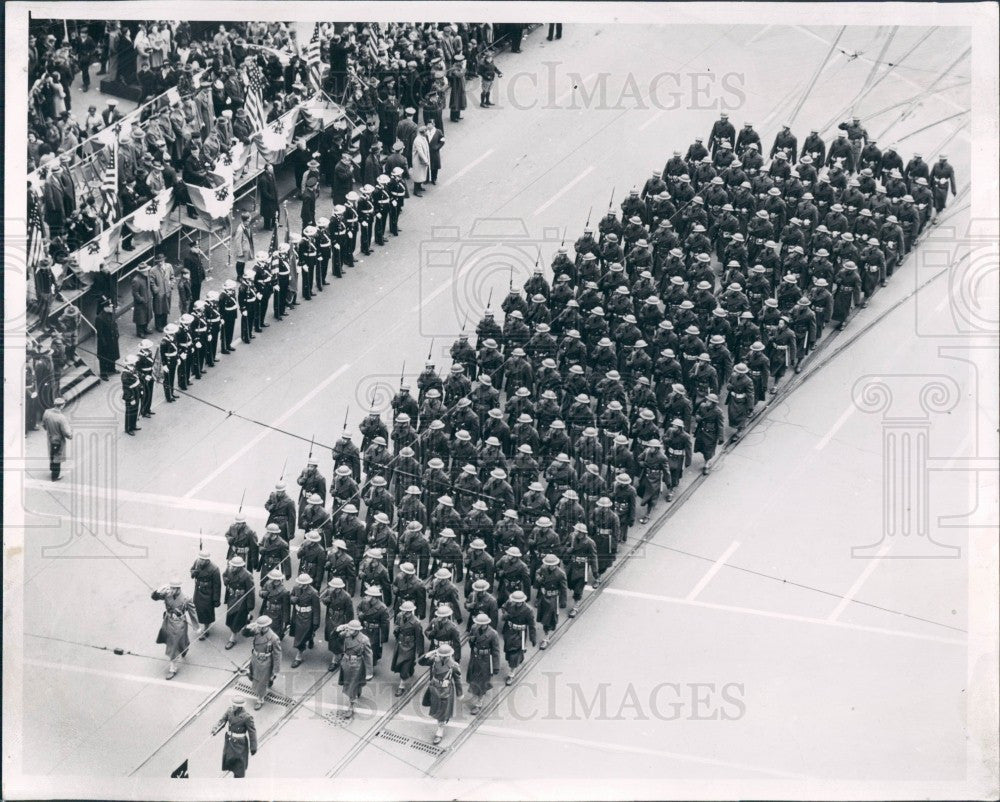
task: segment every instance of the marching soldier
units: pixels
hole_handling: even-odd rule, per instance
[[[290,593],[290,602],[291,612],[290,631],[293,637],[296,651],[291,667],[296,668],[303,662],[302,651],[314,648],[314,636],[320,625],[320,597],[313,585],[313,577],[305,572],[297,577],[295,586]]]
[[[535,576],[534,585],[537,589],[536,603],[538,614],[538,622],[543,626],[543,638],[538,648],[547,649],[550,633],[554,631],[558,624],[558,609],[565,609],[567,602],[567,575],[560,565],[559,557],[552,553],[547,553],[541,560],[541,565]]]
[[[482,699],[492,687],[491,678],[500,672],[500,638],[494,627],[495,622],[485,612],[480,612],[470,619],[469,643],[470,655],[466,678],[469,688],[474,700],[471,710],[472,715],[478,714],[482,707]]]
[[[226,730],[221,769],[225,771],[231,771],[234,778],[245,778],[250,756],[255,755],[258,747],[256,731],[253,717],[245,710],[245,699],[241,694],[232,698],[230,706],[212,730],[213,735],[224,729]]]
[[[151,598],[155,601],[163,601],[165,608],[161,625],[156,642],[165,645],[169,663],[165,679],[172,679],[177,673],[176,661],[178,657],[185,657],[189,646],[188,619],[196,629],[198,625],[195,605],[181,590],[182,582],[178,579],[170,581],[168,585],[153,591]]]
[[[430,643],[430,647],[434,648],[443,643],[449,644],[455,651],[455,657],[457,661],[461,660],[461,647],[462,639],[461,632],[452,617],[454,611],[458,610],[457,606],[453,608],[450,604],[441,604],[435,608],[435,614],[425,632],[425,637]],[[459,611],[459,621],[461,620]]]
[[[204,640],[207,636],[209,628],[215,621],[215,610],[221,605],[222,585],[220,569],[212,562],[210,553],[202,548],[190,570],[190,574],[195,583],[193,598],[197,619],[201,627],[198,640]]]
[[[297,517],[295,504],[286,493],[287,486],[284,481],[278,481],[264,506],[268,513],[267,525],[276,524],[282,537],[287,544],[295,535]]]
[[[341,661],[339,682],[348,700],[348,708],[343,717],[348,720],[353,717],[354,706],[368,680],[374,676],[373,653],[372,643],[364,631],[364,626],[360,620],[353,619],[338,628],[343,641],[343,656]]]
[[[597,557],[596,546],[593,540],[589,537],[587,525],[583,523],[576,523],[573,528],[573,533],[567,554],[567,579],[568,587],[572,589],[574,605],[568,614],[570,618],[577,616],[579,604],[582,598],[584,585],[589,584],[593,587],[597,587],[599,583],[597,576]]]
[[[370,585],[365,591],[357,609],[357,616],[362,626],[362,630],[369,640],[372,652],[372,660],[373,666],[378,664],[381,658],[384,644],[388,642],[390,623],[390,615],[389,610],[382,597],[382,589],[377,585]]]
[[[274,568],[266,576],[261,578],[260,596],[261,600],[260,615],[265,615],[272,619],[272,628],[280,639],[284,637],[291,619],[291,596],[285,585],[285,577],[279,569]]]
[[[534,647],[537,638],[535,614],[527,604],[527,595],[519,590],[511,594],[507,602],[502,605],[504,616],[502,633],[505,657],[508,664],[508,674],[504,681],[507,686],[513,684],[517,669],[523,662],[528,642]]]
[[[249,676],[256,700],[254,708],[259,709],[263,706],[268,688],[272,685],[281,670],[282,650],[280,639],[270,627],[272,622],[268,616],[260,616],[256,621],[244,628],[244,635],[252,638]]]
[[[297,480],[300,489],[299,502],[299,517],[298,524],[300,528],[305,528],[303,514],[311,496],[316,494],[320,499],[320,504],[325,506],[327,490],[326,479],[320,472],[318,468],[318,460],[309,457],[306,467],[301,472]]]
[[[705,460],[702,471],[704,475],[708,475],[710,468],[710,463],[715,454],[716,447],[723,443],[724,424],[721,412],[718,408],[718,397],[712,392],[699,406],[696,416],[696,425],[693,450],[702,454]]]
[[[291,570],[288,544],[281,535],[280,527],[275,523],[267,524],[264,537],[260,542],[258,549],[259,557],[257,566],[262,576],[266,575],[273,567],[281,570],[286,579],[291,578]]]
[[[594,534],[594,540],[597,553],[597,569],[594,575],[599,579],[612,564],[617,553],[621,527],[617,516],[613,510],[611,499],[603,494],[597,501],[588,521],[588,527]]]
[[[339,666],[344,653],[344,641],[341,627],[345,624],[354,619],[354,608],[351,596],[345,588],[344,580],[338,576],[333,576],[329,581],[328,585],[319,596],[319,601],[326,609],[324,636],[328,644],[328,648],[332,656],[329,671],[335,671]],[[312,631],[308,637],[312,638]]]
[[[243,632],[255,605],[255,590],[253,576],[247,571],[247,564],[244,558],[238,555],[229,558],[228,566],[223,576],[223,582],[225,589],[225,601],[227,606],[226,623],[231,632],[230,636],[225,646],[227,650],[235,646],[237,633]]]
[[[407,688],[407,681],[412,678],[417,658],[424,653],[424,634],[416,613],[417,607],[414,601],[408,599],[400,603],[394,622],[395,649],[391,666],[391,670],[399,675],[400,680],[395,692],[396,697],[402,696]]]

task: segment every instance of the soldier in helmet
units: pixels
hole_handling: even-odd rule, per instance
[[[537,638],[535,614],[528,605],[525,592],[518,590],[511,594],[509,599],[502,606],[504,617],[502,632],[504,651],[509,670],[504,684],[511,685],[518,667],[522,664],[528,643],[536,646]]]
[[[543,638],[539,646],[542,650],[547,648],[549,635],[558,626],[558,609],[565,609],[567,602],[567,576],[560,564],[559,558],[553,553],[547,553],[541,560],[541,564],[535,576],[534,585],[537,589],[536,604],[538,612],[538,621],[543,627]]]
[[[408,680],[412,678],[416,661],[424,652],[424,632],[416,615],[417,607],[414,601],[408,599],[399,603],[394,622],[395,649],[391,666],[391,670],[399,675],[400,679],[395,695],[402,696],[406,689]]]
[[[575,617],[578,612],[579,604],[582,598],[584,585],[589,584],[593,587],[597,587],[599,583],[597,576],[598,567],[596,546],[593,540],[589,537],[587,524],[579,522],[574,525],[571,540],[566,551],[567,575],[568,587],[572,589],[574,605],[569,613],[569,617]]]
[[[260,590],[261,605],[259,614],[268,616],[272,621],[272,628],[280,639],[284,637],[291,619],[291,609],[290,594],[285,585],[285,577],[279,569],[274,568],[266,576],[262,576]]]
[[[212,730],[213,736],[224,728],[226,732],[221,767],[222,771],[231,771],[234,778],[245,778],[250,756],[256,754],[258,744],[254,719],[245,709],[245,698],[241,695],[237,695],[232,698],[230,706]]]
[[[164,586],[152,592],[151,598],[156,601],[163,601],[165,608],[161,625],[156,642],[165,645],[169,662],[166,678],[171,679],[177,674],[176,659],[185,656],[189,647],[188,620],[196,629],[198,625],[195,604],[182,592],[180,579],[176,579]]]
[[[377,585],[372,585],[366,588],[357,609],[357,616],[362,625],[362,630],[368,638],[371,646],[373,666],[377,664],[381,658],[384,644],[388,642],[390,623],[390,615],[389,610],[383,598],[383,590]]]
[[[339,576],[331,576],[328,585],[318,597],[318,604],[312,601],[318,613],[319,603],[326,607],[326,614],[324,628],[324,636],[328,644],[328,649],[332,656],[329,670],[334,671],[339,667],[341,659],[344,653],[343,634],[340,628],[354,618],[354,606],[351,596],[346,589],[344,580]],[[313,636],[314,628],[308,635],[310,641]]]
[[[252,639],[249,676],[257,700],[254,705],[255,710],[263,706],[267,691],[281,671],[282,649],[280,638],[271,628],[272,620],[267,616],[261,616],[244,629],[244,635]]]
[[[229,558],[227,568],[223,576],[223,582],[225,589],[225,600],[227,607],[226,624],[232,633],[225,647],[229,650],[235,646],[236,635],[244,629],[255,605],[255,589],[253,577],[248,570],[245,558],[237,554]]]

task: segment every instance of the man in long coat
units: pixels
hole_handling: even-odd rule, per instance
[[[244,709],[245,699],[241,694],[233,697],[231,705],[213,729],[213,735],[225,728],[226,730],[221,769],[225,771],[232,771],[234,778],[245,778],[250,756],[256,753],[258,745],[254,718]]]
[[[50,472],[52,481],[58,481],[60,477],[61,465],[65,458],[65,441],[73,436],[71,427],[63,411],[65,401],[60,396],[54,399],[54,406],[43,413],[41,423],[47,434],[49,451]]]
[[[436,128],[433,122],[429,122],[426,127],[426,135],[429,147],[430,161],[429,177],[432,184],[436,186],[436,180],[438,173],[441,168],[441,156],[440,152],[443,147],[445,142],[443,133],[440,129]]]
[[[140,265],[132,279],[131,287],[133,302],[132,319],[136,326],[136,335],[140,338],[150,334],[149,327],[153,312],[153,296],[149,272],[150,268],[146,265]]]
[[[201,550],[190,571],[191,576],[195,582],[195,588],[193,598],[197,619],[202,628],[198,639],[203,640],[207,637],[209,626],[215,622],[215,611],[221,604],[222,585],[220,569],[211,561],[211,554],[206,550]]]
[[[263,230],[271,230],[276,223],[278,212],[278,192],[272,164],[266,164],[264,171],[258,179],[258,189],[260,197],[260,213],[263,220]]]
[[[431,155],[426,126],[420,126],[413,142],[413,149],[412,166],[410,170],[410,176],[414,182],[413,189],[413,196],[419,196],[423,194],[422,184],[430,179]]]
[[[168,680],[173,678],[178,671],[175,662],[178,656],[184,656],[190,644],[188,633],[188,619],[195,628],[197,624],[195,605],[181,590],[181,580],[175,579],[165,586],[152,592],[151,596],[153,600],[164,602],[165,608],[161,625],[156,642],[165,645],[169,663],[166,675]]]
[[[447,644],[440,644],[435,650],[420,657],[418,663],[429,667],[429,683],[422,700],[422,705],[429,708],[430,715],[436,719],[438,724],[433,741],[436,746],[443,738],[444,728],[454,713],[457,699],[462,697],[463,691],[460,666],[453,658],[454,648]]]
[[[272,685],[281,669],[282,649],[280,639],[271,628],[272,620],[267,616],[260,616],[256,621],[245,628],[243,635],[252,638],[249,677],[257,700],[254,705],[254,709],[260,709],[263,705],[268,688]]]
[[[159,255],[154,266],[150,270],[150,284],[152,295],[152,307],[156,329],[162,333],[167,323],[171,310],[173,287],[174,281],[171,267],[164,260],[163,256]]]
[[[372,643],[363,630],[363,625],[357,618],[352,620],[338,628],[343,640],[344,651],[340,667],[339,683],[348,699],[349,707],[345,714],[345,718],[352,718],[354,706],[368,680],[372,678],[374,673]]]
[[[459,53],[447,73],[447,77],[450,90],[449,101],[451,122],[456,122],[461,119],[461,112],[466,109],[467,105],[465,77],[465,56]]]

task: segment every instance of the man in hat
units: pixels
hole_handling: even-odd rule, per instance
[[[314,158],[307,162],[307,169],[302,178],[299,188],[300,197],[302,201],[300,214],[302,228],[316,225],[316,202],[320,189],[320,163]]]
[[[342,625],[337,629],[343,640],[343,656],[341,660],[339,682],[348,700],[348,709],[344,715],[344,719],[352,719],[354,710],[354,706],[368,680],[374,676],[372,643],[363,630],[363,624],[359,619],[354,618]]]
[[[492,51],[488,51],[483,54],[479,68],[479,75],[481,80],[480,95],[480,107],[486,108],[494,105],[490,98],[492,87],[494,82],[497,77],[502,77],[503,73],[499,69],[494,63]]]
[[[72,428],[64,412],[65,400],[58,396],[53,401],[54,405],[43,413],[41,421],[42,426],[46,432],[48,445],[50,477],[52,481],[59,481],[62,463],[65,458],[65,445],[67,440],[72,439],[73,435]]]
[[[171,266],[167,264],[163,255],[158,253],[154,260],[154,264],[150,269],[149,276],[152,295],[152,308],[156,327],[159,332],[163,331],[171,311],[173,292],[175,281]]]
[[[219,568],[212,562],[210,552],[202,548],[190,570],[190,574],[195,583],[193,601],[198,622],[202,627],[198,638],[203,641],[207,636],[209,627],[215,622],[215,610],[221,605],[222,591],[221,574]]]
[[[409,599],[399,603],[399,610],[395,618],[394,627],[395,649],[391,669],[400,676],[400,681],[394,696],[401,697],[406,690],[406,683],[413,675],[417,658],[424,653],[424,632],[416,615],[417,609],[415,602]]]
[[[339,665],[344,652],[343,645],[343,636],[340,628],[354,618],[354,605],[343,578],[339,576],[332,576],[327,586],[319,597],[319,601],[326,609],[324,636],[328,644],[328,649],[332,655],[330,670],[335,670]]]
[[[377,584],[371,584],[366,587],[357,609],[357,617],[362,625],[362,630],[369,639],[372,652],[372,663],[377,664],[381,658],[383,644],[387,643],[389,638],[390,616],[389,610],[383,596],[388,589],[388,575],[385,574],[385,584],[381,586]],[[377,548],[369,551],[381,553]],[[383,573],[386,568],[382,567]]]
[[[188,620],[194,628],[198,626],[195,606],[181,590],[182,583],[179,578],[171,581],[166,585],[152,592],[151,598],[156,601],[163,601],[165,608],[161,625],[156,642],[164,645],[169,662],[166,677],[169,681],[177,674],[176,660],[180,656],[185,656],[190,644],[188,634]]]
[[[568,582],[566,573],[561,566],[558,556],[549,552],[541,559],[541,564],[536,573],[534,583],[537,589],[536,604],[538,612],[538,623],[542,624],[544,636],[538,648],[545,649],[548,645],[548,638],[558,625],[558,610],[566,608]]]
[[[503,604],[504,621],[502,629],[505,656],[510,670],[505,680],[506,685],[513,684],[516,671],[523,661],[528,642],[535,646],[537,637],[535,614],[527,604],[527,595],[519,590],[511,594],[510,598]]]
[[[462,654],[461,649],[462,637],[461,632],[453,618],[453,613],[458,613],[460,622],[461,616],[458,606],[457,595],[452,604],[441,604],[434,608],[435,615],[430,621],[424,635],[430,642],[431,649],[442,643],[449,643],[455,651],[455,659],[460,662]]]
[[[454,658],[454,650],[449,644],[443,644],[419,658],[419,664],[429,667],[429,678],[428,687],[423,696],[422,705],[429,708],[430,715],[436,719],[438,724],[433,740],[435,745],[441,742],[445,727],[454,713],[457,699],[462,697],[463,691],[460,666]]]
[[[153,313],[153,294],[150,276],[150,265],[141,264],[137,269],[131,281],[131,288],[133,303],[132,319],[136,326],[136,336],[141,338],[149,334],[149,326]]]
[[[492,687],[491,678],[499,673],[501,640],[494,626],[496,620],[485,612],[478,612],[470,621],[470,628],[468,638],[470,657],[466,678],[474,700],[471,711],[474,715],[480,712],[482,705],[482,698]]]
[[[268,689],[280,673],[282,660],[282,647],[280,639],[271,628],[272,620],[267,616],[261,616],[245,628],[243,634],[252,638],[249,675],[254,694],[257,700],[254,705],[255,710],[263,706]]]
[[[290,630],[293,637],[296,651],[291,667],[296,669],[303,661],[302,653],[305,649],[314,647],[314,636],[320,624],[320,599],[319,595],[313,586],[313,577],[307,573],[301,573],[296,580],[296,584],[290,594],[291,619]]]
[[[717,446],[722,445],[725,425],[721,411],[718,406],[718,396],[714,393],[709,393],[703,402],[699,406],[696,412],[696,416],[693,451],[702,454],[705,460],[702,471],[705,476],[709,473],[711,460],[714,458]]]
[[[572,537],[566,554],[567,566],[567,584],[573,591],[574,606],[569,613],[570,618],[577,616],[579,604],[582,598],[584,586],[588,584],[595,588],[599,583],[597,572],[598,567],[596,545],[589,536],[587,525],[579,522],[574,525]]]
[[[303,512],[311,496],[316,495],[320,497],[320,504],[325,505],[327,492],[326,478],[319,472],[317,459],[310,457],[307,461],[307,465],[300,473],[297,482],[301,489],[298,504],[298,524],[300,528],[304,528]]]
[[[225,601],[227,606],[226,623],[231,632],[225,648],[230,649],[235,646],[236,634],[244,629],[256,603],[254,579],[247,569],[248,564],[245,558],[237,554],[229,557],[227,569],[223,575],[223,584],[225,588]],[[256,549],[249,553],[255,555]]]
[[[226,730],[221,769],[225,771],[231,771],[234,778],[245,778],[250,756],[255,755],[258,747],[256,730],[253,717],[245,709],[245,698],[241,695],[237,695],[232,698],[230,706],[212,730],[213,735],[224,729]]]
[[[283,638],[291,620],[291,596],[285,585],[285,576],[277,567],[261,577],[260,596],[261,600],[260,615],[266,615],[272,619],[272,628],[279,638]]]
[[[122,397],[124,408],[124,430],[126,434],[132,436],[141,429],[137,424],[143,393],[141,380],[136,368],[139,359],[136,355],[130,354],[125,357],[124,369],[121,373],[122,391]]]

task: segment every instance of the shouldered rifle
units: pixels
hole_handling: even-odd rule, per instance
[[[488,301],[486,307],[487,310],[491,307],[491,303],[493,291],[492,287],[491,289],[488,296]]]
[[[432,336],[432,341],[428,351],[427,361],[428,360],[429,362],[432,358],[434,342],[435,337],[434,339]]]
[[[284,474],[286,470],[288,458],[286,456],[283,466],[282,471],[279,477],[279,482],[283,480]],[[312,453],[312,445],[310,448],[310,458]]]
[[[590,222],[592,214],[592,211],[593,207],[591,206],[588,212],[588,216],[585,224],[585,228],[590,226]]]
[[[612,208],[613,200],[615,192],[616,187],[613,187],[613,189],[611,195],[609,199],[608,211],[610,212]]]
[[[345,416],[342,431],[346,431],[347,427],[349,412],[349,404],[345,410]]]
[[[245,500],[246,490],[246,488],[245,488],[242,495],[241,500],[238,511],[238,515],[242,512],[242,508]]]
[[[405,361],[404,359],[402,366],[400,380],[401,387],[404,381],[405,371]],[[374,398],[374,392],[373,394],[373,400]]]

